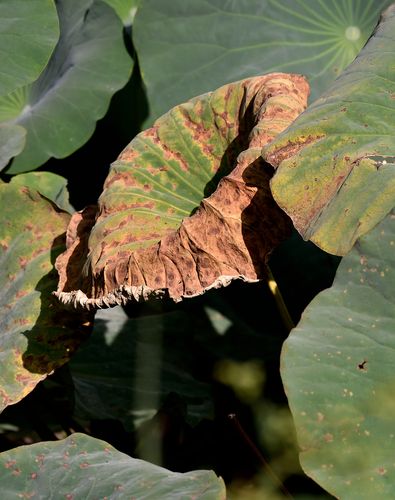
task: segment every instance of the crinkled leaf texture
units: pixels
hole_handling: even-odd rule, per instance
[[[63,440],[54,442],[44,442],[16,448],[0,454],[0,482],[2,486],[2,499],[29,498],[33,499],[52,498],[81,499],[116,499],[135,498],[139,500],[150,499],[168,500],[193,498],[197,500],[224,500],[226,495],[224,482],[211,471],[200,470],[183,473],[175,473],[161,467],[131,457],[118,451],[107,443],[80,433],[76,433]]]
[[[304,471],[337,498],[358,499],[395,498],[395,472],[394,453],[395,433],[394,404],[395,328],[395,210],[370,232],[359,239],[352,250],[341,262],[333,286],[317,296],[305,311],[299,324],[291,333],[283,348],[282,357],[282,377],[296,426],[301,453],[300,458]]]
[[[91,207],[73,217],[68,229],[67,242],[68,250],[57,259],[60,280],[57,294],[63,302],[86,307],[102,307],[165,294],[176,301],[201,294],[208,289],[226,285],[236,277],[252,282],[264,276],[266,259],[271,250],[289,233],[289,220],[273,201],[268,185],[272,172],[260,158],[261,147],[289,125],[306,106],[308,84],[302,76],[275,73],[233,83],[174,108],[157,121],[153,127],[139,134],[121,154],[117,162],[113,163],[97,208]]]
[[[2,216],[0,228],[0,411],[10,404],[16,403],[25,396],[49,373],[66,362],[88,333],[89,327],[83,324],[89,320],[87,315],[64,310],[51,294],[57,278],[53,265],[54,259],[64,248],[64,236],[70,215],[60,210],[50,201],[35,191],[19,185],[1,183],[0,188],[0,209]]]
[[[273,197],[293,220],[295,226],[305,239],[310,239],[327,252],[342,255],[348,252],[358,237],[371,229],[391,210],[395,203],[395,66],[394,62],[395,40],[395,3],[384,14],[375,32],[356,60],[338,78],[325,95],[319,99],[286,131],[263,150],[263,157],[278,169],[271,182]]]
[[[19,88],[10,94],[0,97],[0,122],[19,126],[26,130],[26,141],[21,153],[16,156],[7,172],[12,174],[36,169],[51,157],[60,158],[66,157],[85,143],[94,131],[96,121],[105,115],[112,95],[127,82],[133,65],[124,45],[122,34],[122,25],[112,8],[99,0],[59,0],[56,2],[61,32],[59,41],[45,69],[37,80],[29,86]]]

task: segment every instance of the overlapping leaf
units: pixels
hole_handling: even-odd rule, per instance
[[[254,282],[265,274],[265,261],[270,251],[288,232],[289,222],[272,200],[268,183],[272,172],[260,160],[260,148],[291,123],[305,107],[308,88],[303,77],[279,73],[248,79],[228,85],[176,107],[156,122],[154,127],[138,135],[124,151],[112,167],[99,202],[98,214],[92,207],[73,217],[68,230],[68,251],[57,259],[60,276],[58,295],[64,302],[99,307],[166,293],[175,300],[198,295],[210,288],[227,285],[235,277]],[[218,188],[212,193],[221,177]]]
[[[181,311],[130,320],[120,306],[116,308],[97,312],[93,334],[89,342],[74,356],[70,366],[76,393],[76,412],[79,417],[101,419],[121,419],[127,428],[132,428],[152,416],[159,410],[165,399],[171,393],[178,393],[188,405],[187,418],[192,422],[212,416],[213,410],[210,398],[210,390],[208,385],[195,379],[193,375],[196,365],[192,334],[186,338],[185,331],[191,331],[190,317]]]
[[[10,184],[16,186],[25,186],[31,189],[39,191],[39,193],[54,202],[61,209],[70,213],[75,212],[69,201],[69,194],[67,188],[67,181],[65,178],[53,173],[41,171],[39,172],[30,172],[23,174],[16,175],[11,178]]]
[[[144,0],[135,18],[133,37],[147,90],[152,118],[156,118],[173,106],[187,99],[227,83],[251,76],[273,71],[283,71],[300,73],[307,76],[312,89],[312,98],[318,97],[356,56],[372,32],[381,11],[390,4],[390,0],[361,1],[357,0],[259,0],[237,1],[209,0],[170,0]]]
[[[125,26],[130,26],[133,20],[136,13],[139,2],[139,0],[103,0],[108,4],[113,7],[122,21]]]
[[[54,0],[14,0],[10,2],[3,0],[0,3],[0,44],[1,48],[0,63],[0,96],[7,94],[22,86],[30,83],[38,77],[44,68],[58,40],[59,34],[59,25]]]
[[[394,62],[395,40],[395,4],[387,10],[373,36],[357,58],[343,73],[324,96],[319,99],[286,131],[264,149],[263,157],[278,168],[271,184],[273,195],[278,204],[289,214],[300,233],[328,252],[341,255],[345,254],[359,236],[367,232],[391,210],[395,203],[395,67]]]
[[[111,96],[127,82],[133,63],[126,51],[122,36],[122,26],[116,15],[110,7],[98,0],[59,0],[57,4],[61,33],[58,44],[47,66],[39,79],[29,86],[20,88],[8,95],[0,98],[0,119],[5,124],[19,125],[26,130],[26,142],[22,151],[13,162],[7,173],[16,173],[35,169],[51,157],[62,158],[70,154],[86,142],[94,130],[96,121],[104,115],[108,107]]]
[[[0,454],[0,480],[2,487],[2,495],[4,499],[19,498],[61,498],[74,499],[103,498],[120,499],[127,498],[172,500],[176,498],[191,498],[205,500],[225,500],[225,487],[222,479],[217,477],[214,472],[201,470],[184,473],[175,473],[144,461],[132,458],[118,451],[106,442],[81,434],[74,434],[64,440],[55,442],[45,442],[16,448]]]
[[[391,498],[395,496],[395,466],[393,456],[395,436],[394,404],[395,324],[394,304],[395,300],[395,213],[393,210],[378,226],[358,241],[353,249],[341,262],[333,286],[317,296],[306,310],[299,325],[294,329],[285,344],[282,355],[282,376],[295,422],[301,451],[301,462],[305,472],[338,498],[356,499]]]
[[[2,222],[0,226],[0,388],[0,411],[9,404],[16,403],[32,390],[36,384],[55,368],[66,362],[72,353],[86,336],[87,327],[82,324],[88,320],[87,316],[63,310],[50,294],[58,278],[53,268],[53,261],[57,254],[64,249],[64,235],[70,216],[56,208],[52,203],[33,190],[13,184],[1,183],[0,188],[0,208],[2,216]]]

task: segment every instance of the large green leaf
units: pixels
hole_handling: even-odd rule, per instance
[[[297,75],[274,73],[233,83],[194,99],[173,109],[156,121],[153,127],[139,134],[122,153],[111,169],[99,201],[99,212],[96,216],[92,208],[74,216],[70,224],[68,250],[57,261],[60,278],[58,294],[65,303],[77,303],[86,307],[106,306],[151,296],[167,294],[175,300],[202,294],[207,289],[226,285],[238,278],[253,282],[265,275],[265,260],[268,254],[288,233],[289,221],[272,200],[269,185],[272,170],[265,167],[260,158],[260,148],[289,125],[305,107],[308,88],[304,79]]]
[[[368,231],[391,210],[395,203],[395,67],[394,62],[395,40],[395,4],[387,10],[374,34],[355,61],[343,73],[326,94],[319,99],[282,134],[263,150],[263,157],[278,168],[271,184],[273,195],[277,202],[291,217],[296,227],[305,239],[309,239],[328,252],[341,255],[347,252],[358,237]]]
[[[70,216],[56,208],[53,203],[45,199],[35,191],[13,184],[1,183],[0,188],[0,210],[3,218],[0,227],[0,403],[0,411],[9,404],[16,403],[32,390],[36,384],[55,368],[64,364],[86,336],[87,327],[82,324],[88,320],[87,316],[63,310],[50,294],[58,278],[53,268],[54,257],[64,249],[64,235]]]
[[[19,87],[30,83],[36,79],[44,68],[58,40],[59,34],[59,24],[56,9],[53,0],[12,0],[0,0],[0,44],[1,48],[0,63],[0,96],[10,93]]]
[[[214,472],[201,470],[184,473],[175,473],[144,461],[132,458],[118,451],[106,442],[77,433],[61,441],[40,443],[20,447],[0,454],[0,481],[3,500],[10,500],[15,498],[48,499],[114,499],[135,498],[140,500],[149,499],[171,500],[178,499],[225,500],[225,487],[222,479],[217,477]]]
[[[282,71],[300,73],[308,77],[312,90],[312,97],[318,97],[359,52],[376,24],[380,11],[390,4],[390,0],[265,0],[188,0],[145,0],[139,8],[134,24],[133,37],[139,57],[143,78],[146,83],[152,118],[157,117],[171,107],[188,98],[210,90],[226,83],[250,76],[273,71]]]
[[[14,173],[35,169],[51,157],[62,158],[70,154],[84,144],[94,131],[96,121],[104,115],[114,92],[122,87],[128,80],[133,64],[124,47],[121,22],[111,8],[99,0],[59,0],[57,4],[61,33],[59,42],[45,70],[37,81],[0,99],[0,119],[7,123],[21,125],[27,132],[25,148],[14,160],[7,173]]]
[[[391,498],[395,497],[395,474],[394,453],[395,431],[394,403],[395,327],[395,212],[393,211],[373,230],[358,241],[353,249],[341,262],[333,286],[317,296],[306,310],[301,321],[285,343],[282,355],[282,376],[295,422],[301,451],[300,459],[305,472],[338,498],[356,499]]]
[[[196,366],[190,320],[189,316],[182,312],[167,313],[130,320],[120,306],[112,309],[97,312],[92,337],[73,358],[70,366],[76,392],[76,412],[78,416],[92,419],[121,419],[129,429],[154,415],[170,392],[174,392],[182,396],[188,405],[188,417],[192,421],[211,416],[213,410],[210,406],[210,391],[208,385],[198,381],[193,376]],[[184,335],[187,330],[190,334]]]

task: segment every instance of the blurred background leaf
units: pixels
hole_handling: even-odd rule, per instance
[[[275,71],[294,72],[307,76],[312,89],[311,99],[317,98],[355,57],[370,35],[382,11],[392,0],[361,1],[357,0],[298,0],[270,0],[263,2],[259,0],[191,0],[187,3],[182,0],[145,0],[139,8],[134,24],[133,37],[137,50],[150,106],[149,124],[156,118],[175,105],[191,97],[243,78]]]
[[[198,380],[193,376],[198,362],[195,355],[193,336],[188,315],[181,311],[146,316],[134,319],[128,317],[120,306],[111,309],[98,311],[96,315],[93,334],[90,340],[74,357],[70,365],[71,372],[75,387],[76,409],[76,416],[85,419],[119,419],[129,431],[134,429],[153,416],[161,407],[166,397],[173,392],[181,396],[187,405],[185,416],[189,422],[194,423],[213,416],[213,410],[209,385]]]

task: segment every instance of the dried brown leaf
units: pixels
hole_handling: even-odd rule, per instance
[[[272,170],[260,157],[261,148],[289,125],[305,109],[309,86],[302,76],[274,73],[230,84],[175,108],[158,120],[151,129],[139,134],[121,154],[119,160],[112,166],[97,208],[90,207],[73,216],[68,232],[67,242],[68,250],[58,258],[56,265],[60,275],[57,296],[65,303],[87,307],[104,307],[166,294],[175,301],[199,295],[209,289],[225,286],[237,278],[253,283],[264,276],[267,257],[272,250],[288,233],[291,226],[289,219],[278,207],[272,198],[269,186]],[[203,196],[216,177],[223,175],[217,188],[209,197]],[[187,194],[194,189],[201,193],[199,200],[188,199]],[[199,177],[203,170],[208,175]]]

